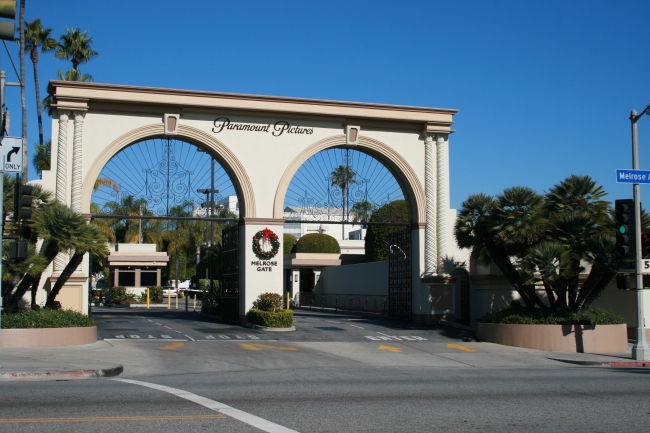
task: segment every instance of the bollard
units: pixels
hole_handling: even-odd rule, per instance
[[[286,297],[286,309],[289,310],[290,308],[290,294],[291,293],[287,292]]]
[[[171,291],[168,287],[167,292],[168,290],[168,304],[167,308],[170,309],[171,309]]]
[[[178,310],[178,292],[177,290],[177,295],[175,299],[175,309]]]
[[[188,302],[189,294],[190,293],[186,292],[185,301],[185,312],[188,312]]]
[[[147,288],[146,295],[146,308],[149,309],[150,307],[150,290],[151,289]]]
[[[193,309],[195,313],[196,310],[196,294],[194,294],[194,302]]]

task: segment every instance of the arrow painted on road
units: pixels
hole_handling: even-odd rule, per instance
[[[184,346],[186,344],[177,342],[178,343],[172,343],[172,344],[168,346],[158,347],[157,348],[161,350],[174,350]]]
[[[451,344],[447,344],[447,348],[453,348],[461,350],[467,352],[476,352],[475,350],[467,346],[461,345]]]
[[[385,350],[389,351],[393,353],[401,353],[402,351],[402,349],[397,347],[382,345],[381,344],[378,348],[378,350]]]
[[[7,162],[11,162],[11,156],[12,154],[16,154],[17,155],[20,150],[20,147],[13,147],[7,154]]]
[[[258,351],[266,349],[271,349],[285,351],[293,351],[297,350],[297,349],[293,347],[289,347],[277,346],[261,344],[243,343],[239,343],[240,346],[245,349],[248,350]]]

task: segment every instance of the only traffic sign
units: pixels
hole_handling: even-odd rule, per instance
[[[23,146],[23,142],[22,138],[12,137],[0,137],[0,156],[2,165],[0,167],[0,172],[4,172],[21,173],[23,168],[23,154],[22,150]]]

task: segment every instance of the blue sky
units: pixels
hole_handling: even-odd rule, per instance
[[[450,143],[451,203],[456,209],[471,192],[499,193],[508,186],[525,185],[542,192],[571,174],[589,174],[609,192],[609,199],[632,197],[631,186],[615,184],[615,168],[631,168],[630,110],[642,110],[650,101],[650,62],[646,39],[650,2],[572,1],[322,1],[114,1],[108,2],[27,0],[26,20],[38,17],[59,36],[68,26],[89,30],[100,56],[80,68],[94,76],[96,82],[438,107],[459,109]],[[29,144],[38,140],[31,60],[26,59]],[[69,64],[44,54],[39,64],[42,93],[59,68],[67,71]],[[650,116],[639,122],[641,169],[650,169]],[[20,98],[18,89],[10,87],[7,102],[12,114],[12,136],[20,132]],[[10,81],[16,80],[5,51],[0,52],[0,62]],[[650,185],[642,188],[642,200],[650,204]],[[10,47],[15,61],[19,60],[15,47]]]

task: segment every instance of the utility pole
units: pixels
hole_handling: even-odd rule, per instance
[[[650,360],[650,349],[647,343],[645,327],[644,306],[644,294],[642,268],[642,251],[641,234],[642,228],[640,198],[640,184],[634,182],[633,187],[634,211],[636,228],[635,229],[636,269],[635,273],[636,279],[637,305],[637,317],[636,340],[632,349],[632,358],[636,360]],[[630,116],[632,135],[633,170],[639,170],[638,142],[638,131],[637,122],[645,113],[649,114],[650,104],[639,115],[633,109]]]

